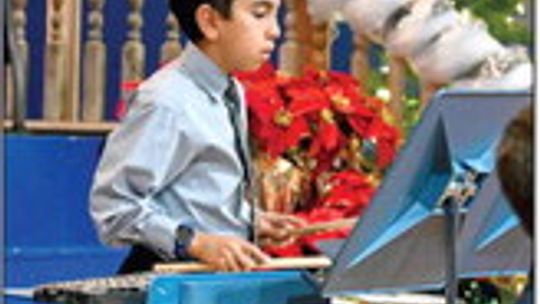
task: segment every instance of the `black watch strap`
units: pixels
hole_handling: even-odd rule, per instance
[[[195,232],[193,228],[189,226],[181,224],[177,227],[175,235],[175,254],[177,258],[183,260],[191,258],[188,252],[195,234]]]

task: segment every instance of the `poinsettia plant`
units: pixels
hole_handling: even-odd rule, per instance
[[[352,218],[360,216],[370,200],[386,168],[391,164],[402,141],[400,130],[393,125],[393,116],[384,102],[363,92],[355,79],[346,73],[308,69],[300,76],[287,76],[276,71],[271,64],[265,64],[256,72],[236,73],[237,78],[245,85],[248,108],[251,140],[255,151],[255,158],[264,161],[262,176],[276,170],[267,165],[285,161],[302,174],[300,186],[286,182],[287,187],[295,187],[297,192],[295,206],[282,209],[293,213],[311,223],[325,222],[343,218]],[[315,242],[324,239],[346,237],[351,227],[303,236],[296,243],[286,246],[265,248],[270,253],[277,256],[289,256],[300,255],[316,251]]]

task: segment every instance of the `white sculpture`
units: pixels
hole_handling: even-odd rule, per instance
[[[505,47],[489,34],[484,23],[456,10],[447,0],[308,0],[309,12],[316,21],[331,16],[330,9],[340,9],[346,20],[354,31],[365,35],[374,41],[385,46],[388,52],[393,55],[407,59],[424,83],[443,85],[449,84],[453,87],[475,87],[505,89],[529,88],[532,83],[532,64],[523,48]]]
[[[349,24],[355,32],[362,32],[368,36],[369,38],[378,43],[384,43],[383,39],[386,33],[387,25],[391,20],[394,14],[399,13],[401,10],[405,10],[413,4],[417,0],[350,0],[345,2],[342,8],[342,13]]]
[[[478,23],[466,23],[458,22],[448,28],[442,30],[436,40],[432,41],[410,59],[411,64],[418,72],[420,78],[432,83],[443,84],[448,83],[462,75],[467,73],[471,68],[481,63],[487,56],[504,51],[503,46],[498,43],[498,41],[488,34],[484,26]]]

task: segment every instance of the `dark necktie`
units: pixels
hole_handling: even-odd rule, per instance
[[[225,92],[225,103],[228,109],[229,117],[234,130],[234,137],[235,149],[240,159],[243,168],[244,176],[244,180],[249,183],[250,176],[248,158],[249,153],[248,151],[247,138],[247,134],[242,133],[241,105],[239,96],[234,83],[232,79],[229,79],[229,83],[228,87]]]
[[[229,77],[229,84],[224,95],[225,104],[228,110],[229,118],[234,131],[234,137],[235,149],[240,159],[243,169],[244,180],[248,186],[250,183],[250,175],[249,153],[247,141],[247,134],[242,132],[241,115],[241,101],[237,91],[233,80]],[[251,225],[248,232],[248,239],[255,244],[257,244],[255,228],[255,209],[253,205],[251,208],[250,217]],[[244,194],[244,190],[240,192],[239,202]],[[245,189],[243,185],[241,189]]]

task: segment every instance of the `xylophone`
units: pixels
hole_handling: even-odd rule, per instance
[[[154,267],[154,272],[129,275],[116,276],[105,278],[96,278],[62,282],[41,285],[33,290],[33,300],[50,303],[90,303],[94,304],[105,303],[109,304],[116,303],[145,304],[148,296],[148,290],[153,280],[166,275],[192,273],[213,273],[213,269],[205,264],[193,262],[194,263],[175,263],[159,264]],[[253,270],[258,271],[297,269],[323,269],[331,266],[331,260],[323,256],[317,257],[287,258],[276,258]],[[341,219],[334,222],[314,224],[294,232],[296,236],[304,235],[353,226],[357,218]]]
[[[376,295],[372,294],[355,297],[340,297],[329,299],[320,296],[319,283],[314,276],[303,271],[288,271],[278,272],[264,271],[232,274],[218,273],[208,273],[209,269],[206,265],[194,263],[157,264],[153,272],[104,278],[81,280],[41,285],[34,289],[33,296],[35,301],[51,303],[94,304],[162,304],[169,303],[192,304],[199,303],[286,304],[326,304],[330,303],[349,304],[367,303],[376,304],[445,304],[443,296],[415,294]],[[329,264],[325,258],[316,257],[304,259],[276,259],[269,263],[276,269],[286,269],[291,264],[303,265],[315,269]],[[184,298],[182,294],[192,294]]]
[[[180,274],[197,274],[212,273],[212,269],[208,265],[192,262],[194,263],[181,263],[159,264],[154,267],[154,271],[145,273],[126,275],[122,275],[104,278],[98,278],[61,282],[41,285],[36,287],[33,292],[33,297],[35,301],[51,303],[96,304],[106,303],[109,304],[147,304],[148,292],[153,281],[157,279]],[[267,263],[262,265],[254,271],[264,275],[263,271],[294,269],[317,269],[326,268],[331,265],[331,261],[325,257],[308,257],[304,258],[286,258],[274,259]]]
[[[116,276],[105,278],[97,278],[54,283],[41,285],[34,289],[33,297],[36,301],[52,303],[90,303],[94,304],[103,303],[128,303],[132,304],[145,303],[148,295],[148,290],[153,280],[168,274],[203,273],[211,273],[215,270],[205,264],[193,262],[191,263],[168,263],[155,265],[154,272],[150,272],[138,274]],[[323,269],[331,266],[331,260],[323,256],[316,257],[286,258],[276,258],[253,270],[258,271],[297,269]],[[317,223],[295,231],[295,235],[299,236],[353,226],[357,218],[335,220],[335,222]]]

